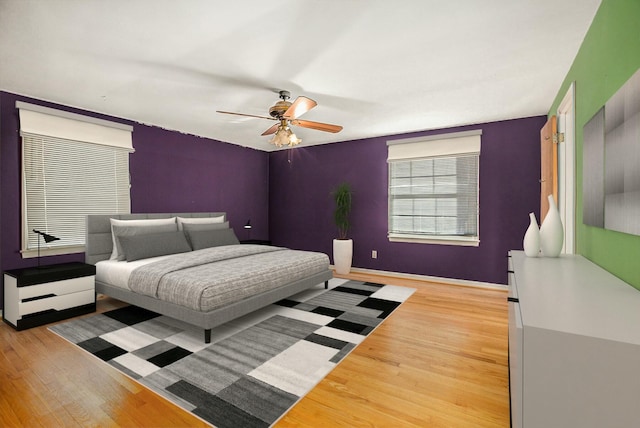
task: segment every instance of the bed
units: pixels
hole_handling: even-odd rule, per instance
[[[87,216],[85,262],[96,266],[96,292],[202,328],[205,342],[210,344],[212,328],[324,282],[326,289],[332,276],[328,256],[322,253],[293,250],[273,246],[240,244],[229,225],[224,212],[203,213],[130,214],[92,215]]]

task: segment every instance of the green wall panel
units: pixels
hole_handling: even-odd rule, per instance
[[[640,290],[640,236],[636,236],[584,225],[582,219],[582,164],[583,126],[630,77],[640,68],[640,0],[603,0],[590,28],[553,104],[549,114],[555,114],[557,107],[569,88],[571,82],[575,82],[576,153],[576,251]]]

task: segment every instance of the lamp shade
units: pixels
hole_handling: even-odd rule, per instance
[[[33,229],[33,232],[37,234],[42,236],[45,242],[48,243],[55,241],[60,240],[60,238],[54,236],[37,230]]]
[[[32,231],[38,235],[42,236],[46,244],[54,241],[60,240],[60,238],[54,236],[34,229]],[[40,240],[38,237],[38,253],[37,257],[38,263],[38,268],[40,268]]]

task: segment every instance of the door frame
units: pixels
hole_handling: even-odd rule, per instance
[[[558,107],[556,111],[558,131],[559,136],[564,134],[564,139],[558,137],[558,207],[564,228],[564,237],[563,252],[569,254],[575,254],[575,234],[576,212],[575,205],[576,181],[575,116],[575,82],[572,82],[565,95]]]

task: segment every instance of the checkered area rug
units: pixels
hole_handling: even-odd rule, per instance
[[[50,330],[87,351],[180,406],[217,427],[266,427],[271,425],[331,371],[335,366],[404,301],[416,290],[405,287],[331,279],[329,291],[322,284],[212,330],[212,343],[205,345],[202,330],[176,320],[132,306],[52,326]]]

